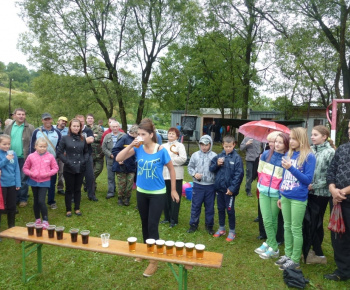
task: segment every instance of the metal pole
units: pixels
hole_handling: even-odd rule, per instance
[[[11,120],[11,92],[12,80],[10,77],[9,92],[9,117]]]

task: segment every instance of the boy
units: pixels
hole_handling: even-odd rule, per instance
[[[193,189],[191,209],[190,227],[187,233],[193,233],[198,229],[199,219],[202,205],[204,202],[205,210],[205,224],[207,232],[212,235],[216,232],[213,230],[214,222],[214,211],[215,193],[214,184],[215,174],[209,171],[209,168],[211,161],[217,154],[211,151],[212,147],[212,141],[211,136],[205,135],[200,138],[199,143],[200,150],[192,154],[188,167],[188,172],[193,178]]]
[[[240,186],[242,182],[244,174],[242,159],[235,150],[235,141],[234,137],[228,135],[223,138],[223,151],[213,158],[209,170],[214,173],[216,173],[215,184],[215,188],[217,196],[217,204],[219,220],[219,230],[212,236],[219,237],[226,234],[225,225],[225,208],[227,212],[229,223],[229,234],[225,241],[232,242],[235,238],[235,213],[234,204],[235,198],[239,193]]]

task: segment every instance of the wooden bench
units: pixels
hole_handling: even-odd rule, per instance
[[[24,284],[37,275],[42,272],[42,251],[41,251],[43,244],[95,252],[136,258],[156,260],[162,262],[166,262],[169,266],[177,281],[179,289],[187,289],[187,269],[197,266],[199,267],[220,268],[222,264],[223,254],[205,251],[203,260],[199,260],[194,257],[192,258],[186,258],[184,249],[184,256],[178,258],[175,254],[175,248],[174,251],[174,255],[172,256],[147,253],[147,248],[145,244],[137,243],[135,252],[130,252],[127,241],[111,240],[109,242],[109,247],[105,248],[102,247],[102,243],[100,238],[89,236],[89,244],[82,244],[81,236],[78,237],[78,241],[75,243],[71,243],[71,238],[69,233],[63,233],[63,240],[57,240],[55,233],[55,238],[49,239],[47,231],[43,231],[43,237],[29,236],[25,227],[14,227],[1,232],[0,233],[0,237],[13,239],[21,243],[22,249],[22,279]],[[37,273],[27,278],[26,271],[26,259],[30,254],[37,252]],[[177,274],[172,264],[177,265],[179,269]],[[25,242],[30,242],[30,244],[25,245]]]

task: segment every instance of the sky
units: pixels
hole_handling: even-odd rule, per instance
[[[16,62],[24,65],[28,68],[30,67],[26,60],[26,56],[21,52],[17,48],[17,44],[19,37],[20,33],[28,31],[25,24],[22,20],[18,15],[20,11],[19,7],[15,7],[15,0],[0,0],[0,61],[6,65],[10,62]]]

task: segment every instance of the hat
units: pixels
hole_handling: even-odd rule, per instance
[[[47,113],[43,113],[42,116],[42,120],[50,118],[51,120],[52,118],[51,114]]]
[[[211,137],[207,135],[203,135],[201,138],[200,137],[199,144],[203,144],[206,145],[211,143]]]
[[[66,117],[62,116],[61,115],[58,119],[58,121],[62,120],[68,122],[68,119]]]

